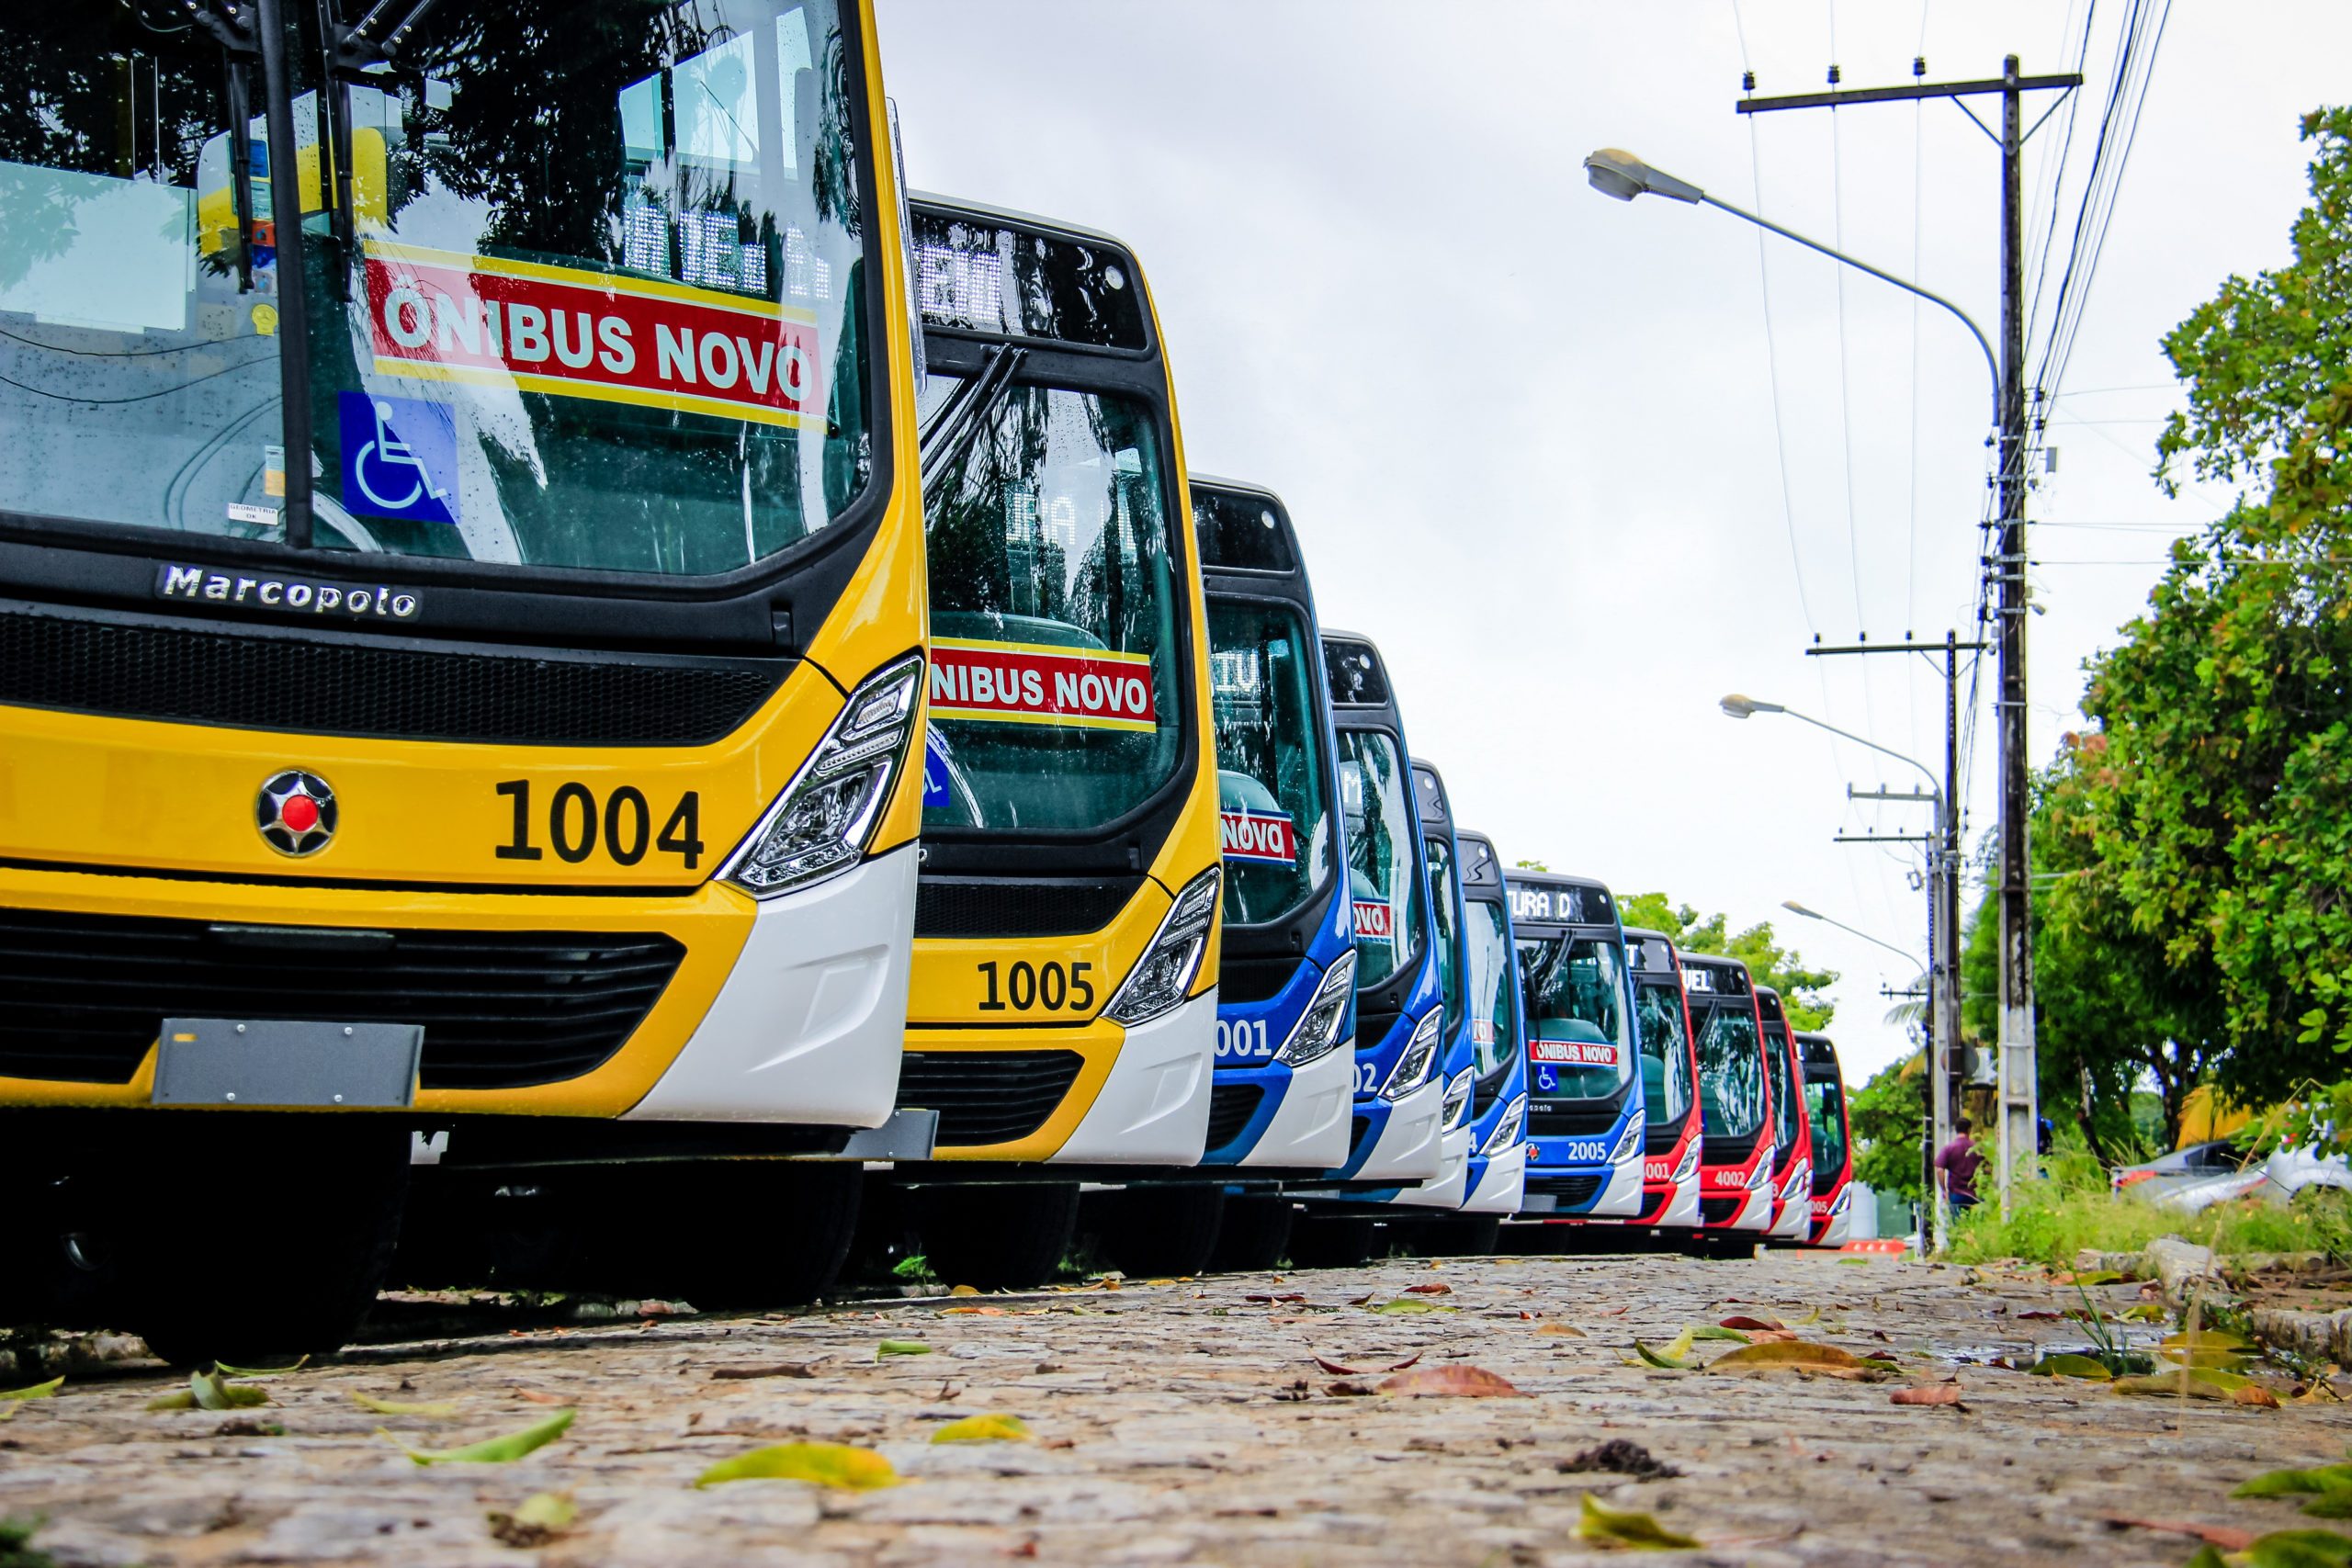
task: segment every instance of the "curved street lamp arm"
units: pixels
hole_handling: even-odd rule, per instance
[[[1924,764],[1887,747],[1831,725],[1792,709],[1782,708],[1784,714],[1828,732],[1905,763],[1920,772],[1928,781],[1936,801],[1940,808],[1942,798],[1941,783],[1934,773]]]

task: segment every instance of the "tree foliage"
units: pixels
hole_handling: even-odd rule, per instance
[[[1838,979],[1836,973],[1809,967],[1795,952],[1775,942],[1770,922],[1761,922],[1736,933],[1729,932],[1727,917],[1721,913],[1702,917],[1693,906],[1674,904],[1663,892],[1647,892],[1620,900],[1620,913],[1624,925],[1659,931],[1686,951],[1735,957],[1745,963],[1757,981],[1778,990],[1792,1027],[1803,1032],[1826,1029],[1836,1004],[1822,993]]]
[[[1922,1054],[1916,1054],[1887,1066],[1850,1096],[1849,1109],[1850,1134],[1854,1147],[1854,1179],[1878,1191],[1896,1194],[1917,1203],[1924,1198],[1923,1154],[1927,1101]]]

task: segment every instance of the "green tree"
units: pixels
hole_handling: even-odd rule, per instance
[[[1822,993],[1838,979],[1836,973],[1808,966],[1794,951],[1776,943],[1770,922],[1762,922],[1731,934],[1725,914],[1703,916],[1690,905],[1676,905],[1663,892],[1646,892],[1620,900],[1620,914],[1625,925],[1661,931],[1681,949],[1732,957],[1744,961],[1758,982],[1778,990],[1793,1028],[1803,1031],[1826,1030],[1834,1013],[1835,1003]]]
[[[1923,1157],[1927,1100],[1922,1054],[1917,1053],[1882,1070],[1850,1096],[1849,1105],[1849,1128],[1854,1146],[1854,1179],[1878,1191],[1896,1194],[1916,1202],[1924,1199]]]

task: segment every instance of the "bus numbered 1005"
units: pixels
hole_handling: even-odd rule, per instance
[[[1204,1149],[1215,1046],[1222,874],[1204,614],[1173,389],[1148,287],[1132,254],[1110,237],[994,209],[925,197],[913,202],[918,291],[928,357],[923,450],[933,644],[914,969],[899,1103],[937,1111],[936,1164],[899,1173],[920,1189],[913,1208],[932,1267],[955,1284],[1038,1283],[1059,1262],[1075,1221],[1080,1167],[1194,1165]]]
[[[915,895],[926,610],[902,218],[871,17],[858,0],[705,0],[628,5],[187,3],[10,7],[0,41],[18,73],[0,109],[12,260],[0,275],[0,1180],[13,1291],[52,1317],[100,1310],[175,1361],[332,1348],[348,1335],[384,1274],[421,1134],[443,1177],[714,1153],[835,1154],[894,1108]],[[734,1281],[774,1299],[799,1292],[856,1201],[857,1167],[770,1162],[723,1176]],[[647,1201],[613,1218],[650,1246],[706,1231],[713,1164],[641,1167]],[[235,1290],[190,1287],[219,1276],[223,1237],[236,1253]]]

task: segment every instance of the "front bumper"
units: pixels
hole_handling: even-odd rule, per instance
[[[1737,1194],[1718,1192],[1719,1197],[1740,1197],[1740,1204],[1728,1221],[1703,1226],[1706,1230],[1763,1232],[1770,1225],[1772,1203],[1771,1189],[1768,1176],[1766,1180]]]
[[[1850,1181],[1839,1189],[1836,1196],[1829,1202],[1828,1215],[1815,1223],[1810,1243],[1816,1247],[1841,1247],[1850,1237],[1854,1187]]]
[[[1218,1082],[1256,1081],[1275,1102],[1272,1116],[1246,1146],[1216,1163],[1241,1168],[1272,1168],[1320,1170],[1338,1167],[1348,1158],[1353,1077],[1352,1039],[1301,1067],[1271,1066],[1250,1069],[1227,1069],[1218,1075]]]
[[[1703,1221],[1700,1202],[1700,1179],[1696,1173],[1676,1185],[1663,1211],[1654,1224],[1661,1227],[1699,1228]]]
[[[1526,1170],[1526,1145],[1522,1142],[1494,1156],[1473,1158],[1470,1191],[1461,1206],[1464,1213],[1510,1215],[1518,1213],[1522,1205]]]
[[[1365,1145],[1351,1151],[1350,1160],[1332,1172],[1340,1179],[1361,1182],[1374,1181],[1420,1182],[1440,1175],[1443,1156],[1441,1133],[1443,1084],[1436,1077],[1394,1102],[1372,1098],[1352,1101],[1359,1113],[1366,1119]]]
[[[1439,1209],[1451,1212],[1461,1209],[1469,1189],[1468,1169],[1474,1135],[1470,1127],[1466,1125],[1441,1136],[1441,1169],[1437,1176],[1420,1183],[1406,1187],[1387,1201],[1396,1205]]]
[[[1775,1200],[1776,1219],[1767,1234],[1774,1238],[1804,1242],[1812,1230],[1812,1206],[1809,1177],[1804,1190],[1797,1195],[1785,1200]]]
[[[1114,1060],[1082,1119],[1047,1163],[1193,1166],[1201,1161],[1207,1130],[1217,1010],[1214,988],[1148,1023],[1126,1031]]]

